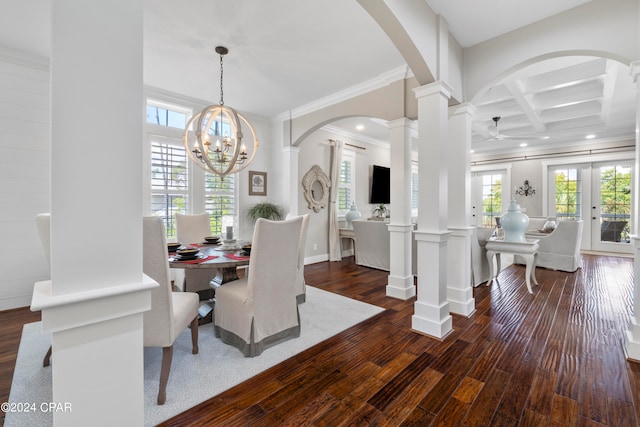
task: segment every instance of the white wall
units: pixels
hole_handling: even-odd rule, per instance
[[[49,117],[49,83],[48,60],[28,57],[23,54],[2,49],[0,53],[0,272],[2,286],[0,286],[0,310],[30,305],[34,283],[49,278],[49,266],[42,249],[35,225],[35,214],[50,211],[49,157],[50,122]]]

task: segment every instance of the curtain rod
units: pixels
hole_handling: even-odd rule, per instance
[[[363,150],[367,150],[365,149],[367,148],[359,146],[347,143],[344,143],[344,145],[356,148]],[[330,144],[335,142],[335,140],[331,139],[328,140]]]
[[[603,148],[599,148],[584,150],[572,150],[546,154],[537,154],[527,155],[511,156],[474,161],[470,162],[472,166],[502,162],[506,160],[515,161],[520,161],[549,158],[560,157],[568,155],[589,155],[607,152],[619,152],[628,151],[629,147],[634,149],[635,145],[626,145],[622,146]]]

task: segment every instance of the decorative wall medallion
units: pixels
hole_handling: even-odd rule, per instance
[[[329,178],[318,165],[313,165],[310,169],[304,176],[302,180],[302,186],[304,190],[304,196],[308,203],[308,208],[313,209],[314,212],[319,212],[319,210],[327,206],[329,195],[329,189],[331,186],[331,182]]]

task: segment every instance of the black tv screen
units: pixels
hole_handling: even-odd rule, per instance
[[[373,165],[370,201],[371,204],[390,204],[390,168],[376,165]]]

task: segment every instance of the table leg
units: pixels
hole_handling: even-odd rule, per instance
[[[528,255],[521,255],[525,258],[526,264],[526,272],[525,270],[526,285],[529,293],[533,295],[532,289],[530,283],[530,278],[532,274],[532,267],[534,267],[535,269],[534,262],[534,256],[530,254],[526,254]],[[535,283],[535,278],[534,281]]]
[[[230,281],[236,280],[239,278],[237,274],[236,267],[217,268],[217,272],[215,277],[211,281],[211,285],[214,289]]]
[[[535,275],[537,262],[537,252],[533,257],[533,261],[531,275],[533,282],[536,285],[538,285],[538,283]]]
[[[486,254],[489,265],[489,269],[490,275],[489,279],[487,282],[487,286],[489,286],[492,282],[494,278],[494,267],[493,269],[495,252],[491,250],[487,250]]]

